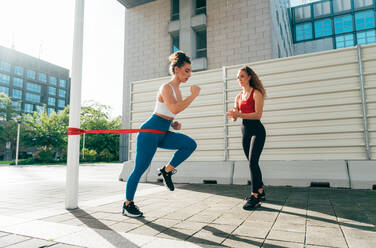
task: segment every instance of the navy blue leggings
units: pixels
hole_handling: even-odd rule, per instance
[[[158,147],[173,150],[177,150],[169,163],[174,167],[177,167],[193,153],[197,146],[196,142],[191,138],[183,134],[169,131],[168,130],[172,122],[157,115],[153,115],[140,127],[143,129],[155,129],[169,132],[165,134],[143,133],[139,133],[137,137],[137,151],[135,161],[135,167],[127,180],[126,191],[126,200],[133,200],[140,178],[149,166]]]

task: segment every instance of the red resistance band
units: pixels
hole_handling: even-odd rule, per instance
[[[80,135],[84,133],[136,133],[145,132],[159,134],[166,134],[167,132],[168,131],[164,131],[152,129],[123,129],[105,130],[87,130],[76,128],[68,128],[68,135]]]

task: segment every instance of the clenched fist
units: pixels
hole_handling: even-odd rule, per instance
[[[195,97],[197,97],[199,94],[201,89],[199,89],[201,88],[195,85],[193,85],[192,87],[191,85],[190,91],[191,89],[191,94]]]

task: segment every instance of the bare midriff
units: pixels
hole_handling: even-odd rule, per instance
[[[166,116],[155,112],[152,114],[154,114],[168,120],[172,121],[174,118],[172,117]]]

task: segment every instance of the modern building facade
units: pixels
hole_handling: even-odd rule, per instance
[[[358,44],[363,45],[376,43],[375,15],[376,7],[376,0],[323,0],[307,4],[298,6],[291,8],[291,22],[294,45],[294,53],[295,55],[341,48],[351,47]]]
[[[12,104],[20,113],[45,112],[49,114],[52,112],[58,112],[62,110],[69,104],[70,90],[70,85],[69,70],[14,50],[0,46],[0,91],[11,97]]]
[[[125,7],[124,83],[123,100],[123,127],[127,129],[129,120],[129,107],[131,102],[130,87],[130,82],[168,76],[168,55],[177,50],[182,50],[191,56],[193,72],[220,68],[224,66],[242,64],[272,59],[354,46],[358,44],[362,45],[376,43],[375,18],[376,0],[323,0],[290,7],[290,0],[147,0],[141,1],[119,0]],[[127,136],[123,135],[121,139],[121,160],[126,160]]]

